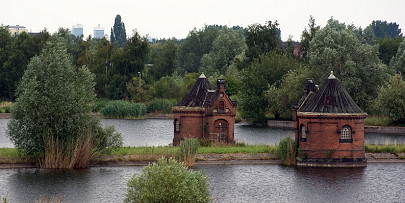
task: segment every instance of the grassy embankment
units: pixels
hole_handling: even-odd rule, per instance
[[[110,157],[110,161],[143,161],[154,160],[162,156],[169,157],[174,157],[179,147],[167,146],[151,147],[123,147],[111,152],[107,154],[97,154],[99,155],[98,159],[102,161],[104,156]],[[263,145],[218,145],[220,146],[202,147],[199,148],[197,154],[219,154],[256,153],[268,153],[277,154],[277,146]],[[365,151],[368,153],[392,153],[397,155],[400,153],[405,153],[405,144],[398,145],[392,144],[377,145],[365,144]],[[12,148],[0,148],[0,163],[32,162],[35,159],[27,157],[21,157],[16,149]],[[399,158],[405,158],[404,156]]]

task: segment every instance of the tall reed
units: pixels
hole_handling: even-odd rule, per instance
[[[200,145],[198,139],[187,138],[180,142],[177,154],[176,155],[176,159],[181,162],[183,162],[185,166],[193,166],[195,161],[195,155],[197,152]]]
[[[277,151],[278,151],[278,154],[283,162],[283,164],[288,166],[297,164],[296,163],[296,157],[295,159],[296,153],[296,145],[294,140],[292,140],[292,138],[288,136],[280,141]]]
[[[69,140],[60,139],[56,136],[52,136],[51,133],[44,137],[45,149],[44,155],[39,159],[39,164],[40,168],[55,169],[59,169],[63,168],[67,169],[78,168],[86,168],[89,164],[92,157],[91,151],[93,147],[93,143],[92,134],[90,130],[86,130],[83,134],[78,134],[75,138],[67,139]]]

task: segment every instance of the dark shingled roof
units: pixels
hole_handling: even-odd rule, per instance
[[[211,86],[210,83],[206,77],[202,74],[198,79],[194,85],[183,98],[176,106],[196,107],[203,107],[206,100],[206,98],[208,90],[211,90]]]
[[[311,113],[333,113],[337,114],[341,113],[358,114],[365,114],[360,108],[353,100],[344,88],[340,84],[336,78],[334,77],[332,73],[326,81],[322,88],[319,90],[314,92],[310,92],[306,98],[301,104],[297,112],[304,113],[306,112]]]

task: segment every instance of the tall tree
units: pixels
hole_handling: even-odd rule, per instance
[[[73,65],[72,57],[68,54],[65,46],[64,39],[57,37],[49,42],[38,56],[33,57],[30,61],[17,90],[17,98],[12,112],[13,116],[8,125],[10,138],[15,144],[17,148],[22,149],[24,153],[42,158],[45,167],[67,168],[78,167],[87,167],[81,165],[90,154],[96,151],[109,146],[114,141],[113,135],[105,132],[102,128],[98,120],[90,115],[90,113],[94,99],[94,84],[92,74],[85,68],[76,69]],[[83,148],[83,142],[87,142],[88,146],[87,150]],[[84,151],[73,151],[79,149]]]
[[[301,59],[304,63],[308,63],[308,59],[307,55],[308,53],[311,40],[313,39],[316,33],[320,28],[320,26],[318,26],[315,24],[315,20],[312,15],[310,17],[308,25],[308,30],[307,28],[302,32],[300,46],[300,51]]]
[[[392,22],[388,23],[387,21],[376,20],[378,21],[374,21],[369,25],[372,29],[374,33],[375,37],[380,38],[390,37],[391,38],[402,37],[401,29],[399,29],[399,25],[398,24],[394,22],[393,24]]]
[[[258,58],[261,54],[265,54],[273,50],[281,49],[281,34],[277,21],[273,23],[271,21],[267,21],[265,25],[258,24],[254,24],[249,26],[246,34],[246,43],[248,48],[246,52],[246,57],[252,62],[254,58]]]
[[[272,85],[279,87],[282,78],[288,71],[296,69],[298,66],[295,59],[287,54],[281,54],[274,52],[270,52],[265,55],[261,55],[260,58],[256,58],[250,66],[242,70],[241,77],[242,84],[239,93],[239,98],[240,102],[239,109],[243,118],[250,124],[263,123],[265,122],[269,99],[265,95],[265,93],[269,88]]]
[[[397,51],[396,55],[393,57],[392,58],[390,62],[390,68],[395,71],[399,71],[403,73],[401,74],[405,74],[405,40],[403,40],[400,44]]]
[[[396,55],[398,48],[400,44],[403,40],[401,37],[397,37],[394,39],[389,37],[385,37],[387,38],[377,40],[377,44],[379,45],[379,57],[382,61],[382,62],[388,66],[392,57]]]
[[[177,67],[178,63],[177,56],[179,46],[176,39],[175,38],[164,41],[163,43],[157,42],[159,43],[155,43],[150,46],[149,61],[149,62],[154,65],[150,68],[150,74],[157,80],[165,76],[172,76],[173,73]]]
[[[180,47],[178,56],[179,60],[180,70],[186,73],[198,72],[198,68],[200,67],[201,63],[201,59],[203,55],[208,53],[211,51],[213,42],[218,37],[219,29],[215,27],[206,26],[202,29],[198,30],[195,28],[191,31],[189,33],[183,43]]]
[[[341,80],[342,84],[358,105],[366,111],[370,100],[376,97],[378,85],[382,85],[387,76],[386,72],[387,70],[386,66],[382,64],[378,57],[378,47],[363,43],[359,39],[357,35],[343,23],[340,23],[332,18],[328,22],[326,26],[317,32],[310,44],[308,55],[311,69],[316,75],[314,79],[322,84],[332,70],[337,78]]]
[[[237,55],[242,53],[247,48],[243,34],[242,30],[236,31],[225,26],[219,31],[218,37],[214,40],[211,51],[207,54],[202,57],[201,62],[200,72],[203,72],[208,75],[212,75],[216,72],[220,74],[225,74],[228,68],[231,64],[233,60]]]
[[[117,42],[120,48],[121,47],[123,46],[127,39],[125,26],[126,25],[122,22],[120,14],[115,17],[115,20],[113,28],[111,28],[111,32],[110,39],[111,43]]]

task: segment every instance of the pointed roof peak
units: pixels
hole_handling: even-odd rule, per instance
[[[336,78],[333,73],[333,71],[331,71],[331,73],[328,78],[329,79],[336,79]]]
[[[206,78],[206,77],[203,72],[199,77],[200,78]]]
[[[332,79],[336,79],[335,75],[333,75],[333,69],[332,71],[331,69],[330,74],[328,78],[329,80]]]

